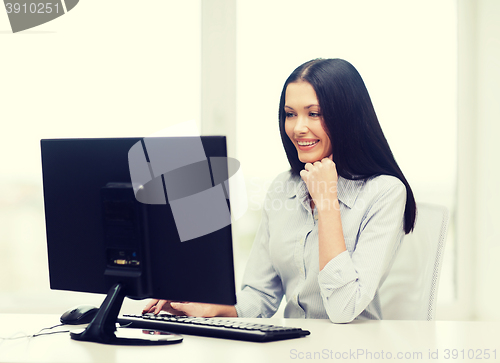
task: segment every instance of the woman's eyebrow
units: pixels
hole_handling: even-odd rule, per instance
[[[317,104],[310,104],[312,105],[305,106],[304,109],[308,109],[312,107],[319,107],[319,105]],[[293,108],[287,105],[283,106],[286,108],[288,108],[292,110],[294,110]]]

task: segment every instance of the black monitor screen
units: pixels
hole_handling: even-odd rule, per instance
[[[197,207],[193,204],[194,196],[202,196],[204,192],[217,189],[228,193],[221,179],[227,179],[227,164],[221,163],[227,155],[225,137],[208,136],[198,137],[155,138],[148,141],[140,138],[68,139],[41,140],[44,197],[50,280],[51,289],[98,293],[107,293],[113,284],[122,283],[126,296],[138,298],[154,298],[233,305],[236,303],[230,222],[220,223],[228,218],[219,207],[211,211],[206,199],[203,206]],[[201,160],[185,157],[183,153],[191,143],[202,145],[205,159]],[[206,220],[215,221],[221,228],[207,229]],[[222,202],[229,208],[229,201],[223,197]]]

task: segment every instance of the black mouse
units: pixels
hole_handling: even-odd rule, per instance
[[[99,309],[97,307],[89,305],[80,305],[69,310],[64,313],[60,318],[61,323],[73,325],[90,323],[97,313]]]

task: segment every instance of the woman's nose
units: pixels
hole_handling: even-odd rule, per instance
[[[294,132],[297,134],[304,134],[308,132],[307,121],[305,118],[299,116],[297,119],[296,126],[295,124]]]

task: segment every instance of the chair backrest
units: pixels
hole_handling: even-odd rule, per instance
[[[447,209],[442,206],[420,202],[417,206],[417,218],[415,227],[413,232],[405,236],[391,270],[385,281],[379,290],[379,295],[383,319],[394,320],[433,320],[435,316],[435,308],[441,267],[449,217]]]

